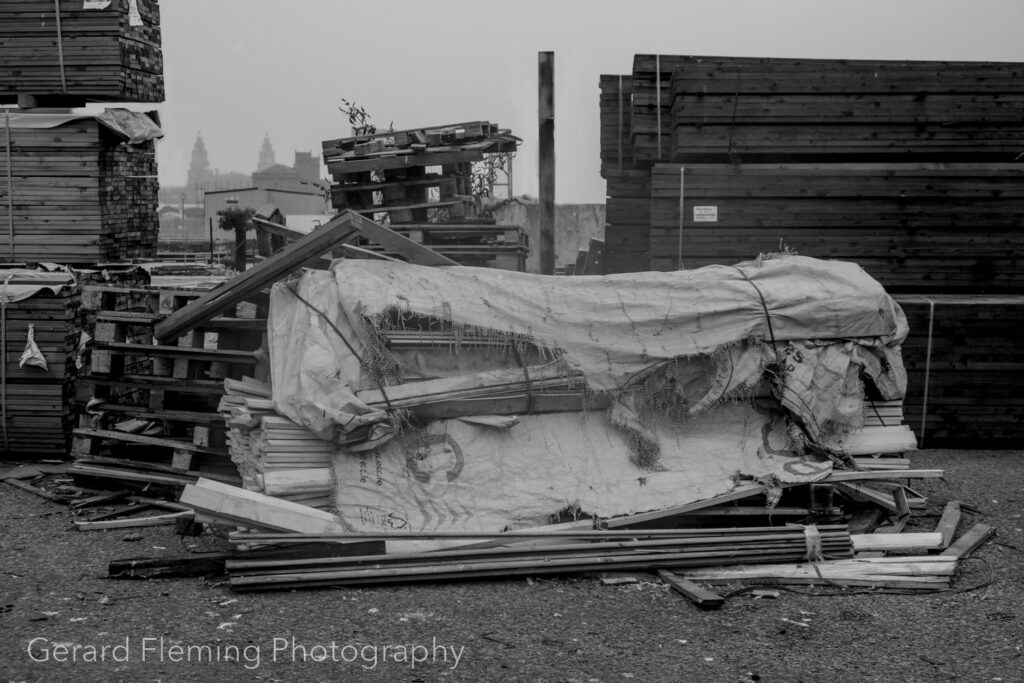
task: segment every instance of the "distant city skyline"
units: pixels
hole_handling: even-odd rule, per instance
[[[515,2],[437,0],[427,3],[396,2],[397,11],[384,13],[376,6],[331,0],[296,0],[287,4],[265,0],[165,0],[161,4],[167,101],[157,105],[166,137],[157,144],[160,179],[166,185],[184,185],[195,136],[202,130],[212,168],[250,173],[257,167],[259,149],[268,134],[279,158],[302,150],[320,156],[322,140],[351,135],[350,125],[338,107],[343,97],[365,107],[379,124],[407,128],[481,119],[498,123],[523,139],[516,161],[516,193],[537,194],[537,52],[555,51],[557,194],[558,202],[603,202],[605,184],[599,173],[598,76],[631,73],[633,54],[642,53],[822,58],[1024,61],[1024,3],[1011,0],[863,0],[857,4],[832,0],[638,0],[627,5],[609,0],[522,0]]]

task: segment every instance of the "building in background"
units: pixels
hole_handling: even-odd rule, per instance
[[[275,165],[275,153],[269,138],[269,133],[267,133],[260,150],[256,171],[261,172]]]
[[[255,202],[253,191],[277,191],[280,202],[269,199],[267,194],[260,195],[263,203],[241,204],[256,209],[267,203],[279,205],[286,216],[290,213],[319,216],[330,212],[321,189],[321,158],[309,151],[295,151],[293,167],[275,163],[275,153],[268,133],[259,150],[257,168],[253,173],[221,172],[210,166],[208,152],[204,139],[199,132],[193,146],[186,186],[161,186],[159,194],[160,210],[160,239],[165,242],[209,240],[209,217],[214,216],[214,228],[216,234],[216,211],[225,208],[221,204],[223,196],[235,196]],[[212,195],[210,205],[216,207],[211,210],[207,206],[206,195]]]

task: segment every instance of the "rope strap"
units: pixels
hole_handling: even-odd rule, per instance
[[[525,387],[527,396],[525,412],[529,414],[533,412],[535,402],[532,381],[529,374],[528,368],[514,340],[511,346],[515,359],[523,371]]]
[[[11,135],[10,114],[9,110],[5,110],[5,137],[6,169],[8,192],[7,203],[9,246],[9,255],[12,263],[15,259],[14,226],[13,201],[14,192],[13,179],[13,159]]]
[[[935,301],[923,295],[920,297],[929,304],[929,316],[926,352],[925,375],[923,389],[922,409],[919,446],[923,447],[925,442],[926,422],[927,415],[930,377],[930,371],[933,343],[933,337],[935,306]]]
[[[759,287],[752,281],[748,275],[736,266],[731,267],[742,275],[745,280],[754,288],[759,298],[765,317],[769,334],[774,352],[777,360],[781,362],[773,327],[772,321],[765,297]]]
[[[63,45],[60,4],[60,0],[54,0],[56,16],[57,41],[59,64],[62,92],[67,93],[67,86]]]
[[[14,274],[8,274],[0,290],[0,346],[3,350],[4,358],[0,360],[0,421],[2,425],[3,450],[8,453],[10,449],[7,421],[8,414],[7,409],[8,405],[7,396],[6,358],[7,346],[7,319],[8,285]]]
[[[814,525],[795,525],[802,528],[804,533],[806,550],[805,556],[805,560],[812,563],[824,561],[825,559],[823,553],[821,536],[818,528]]]

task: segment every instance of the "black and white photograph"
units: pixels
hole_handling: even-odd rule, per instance
[[[713,683],[1024,682],[1024,399],[1024,5],[1016,0],[440,0],[375,3],[344,0],[0,0],[0,612],[0,683],[231,682]]]

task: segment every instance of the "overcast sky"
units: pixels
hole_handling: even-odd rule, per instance
[[[319,152],[321,140],[351,135],[350,125],[338,109],[341,98],[355,101],[372,113],[375,123],[400,129],[476,120],[496,121],[523,139],[516,166],[515,193],[537,193],[537,52],[555,51],[557,202],[604,202],[604,181],[599,177],[598,80],[601,74],[629,74],[634,53],[825,58],[1024,61],[1024,3],[1019,0],[585,0],[393,0],[386,2],[335,0],[161,0],[166,99],[159,107],[166,136],[158,145],[161,182],[166,185],[183,184],[196,134],[202,132],[212,166],[222,171],[253,172],[265,133],[269,133],[279,163],[292,164],[295,150]]]

